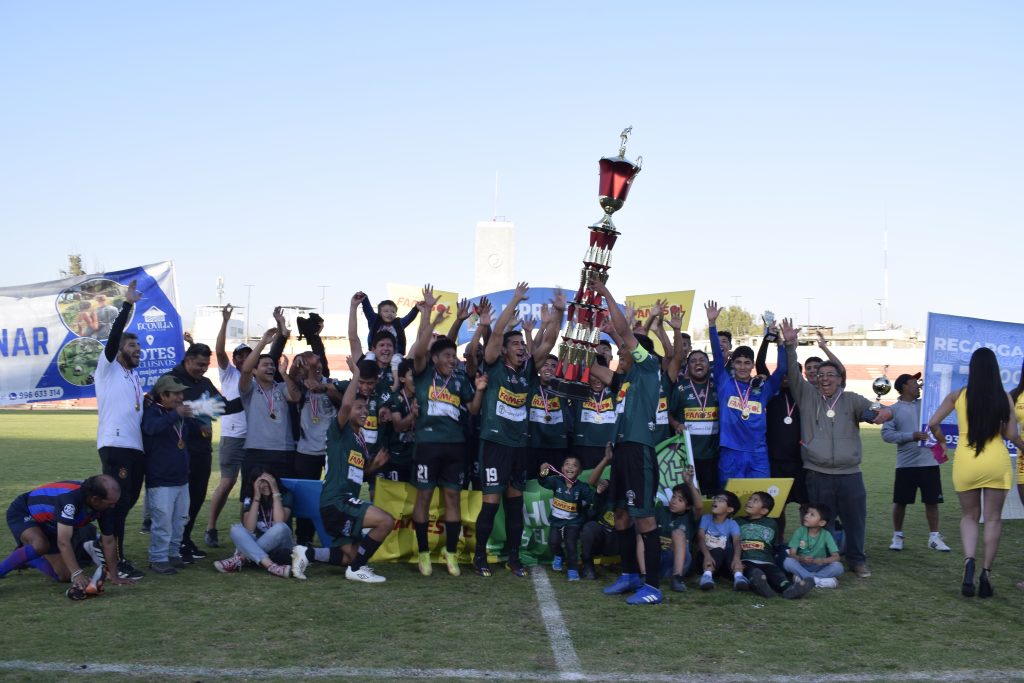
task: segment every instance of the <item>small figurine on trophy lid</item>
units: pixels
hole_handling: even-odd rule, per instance
[[[880,410],[883,407],[880,401],[881,397],[887,395],[891,390],[891,383],[886,374],[889,366],[885,365],[883,371],[883,375],[873,380],[872,389],[876,396],[876,400],[871,404],[870,409],[874,411]]]
[[[589,368],[593,361],[601,334],[600,329],[607,312],[601,297],[588,284],[596,279],[607,282],[612,250],[619,234],[612,220],[612,214],[622,208],[632,183],[641,168],[642,157],[635,163],[625,158],[626,141],[632,129],[627,126],[620,135],[621,142],[618,155],[600,159],[599,201],[604,211],[603,217],[590,227],[589,244],[584,256],[579,285],[574,298],[567,308],[566,324],[554,377],[550,386],[554,393],[569,397],[584,398],[589,395]]]

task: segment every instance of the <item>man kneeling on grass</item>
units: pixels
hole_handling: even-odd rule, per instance
[[[362,429],[368,415],[367,396],[357,393],[358,382],[352,380],[347,387],[336,420],[331,424],[327,437],[326,472],[320,499],[320,513],[326,531],[333,538],[330,549],[315,549],[300,545],[294,546],[292,554],[292,576],[305,580],[305,570],[311,560],[324,561],[340,566],[347,566],[346,579],[369,583],[381,583],[387,579],[376,574],[367,564],[393,527],[394,518],[383,510],[359,499],[364,478],[387,464],[389,457],[387,448],[382,448],[371,462]],[[350,368],[356,375],[356,369],[350,358]],[[368,534],[362,535],[363,528],[369,528]]]

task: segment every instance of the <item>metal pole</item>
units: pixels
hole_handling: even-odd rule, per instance
[[[255,285],[249,284],[244,285],[248,289],[247,296],[246,318],[245,329],[245,334],[246,342],[250,339],[250,334],[251,301],[251,294],[253,286]]]

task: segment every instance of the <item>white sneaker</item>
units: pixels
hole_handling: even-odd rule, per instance
[[[378,575],[369,567],[365,566],[358,570],[353,570],[351,566],[346,569],[346,578],[350,580],[368,583],[382,583],[386,581],[385,577]]]
[[[96,541],[91,540],[86,542],[82,545],[84,549],[90,556],[97,568],[103,568],[105,562],[101,547],[99,545]]]
[[[904,546],[904,537],[902,533],[894,533],[889,549],[896,551],[902,551]]]
[[[308,566],[309,562],[306,556],[306,546],[300,545],[293,546],[291,557],[291,574],[295,579],[306,580],[305,570]]]
[[[931,549],[944,552],[949,552],[951,549],[945,542],[941,534],[937,532],[934,532],[930,534],[928,546]]]
[[[835,577],[822,578],[818,577],[814,577],[815,586],[818,588],[833,589],[838,587],[838,581]]]

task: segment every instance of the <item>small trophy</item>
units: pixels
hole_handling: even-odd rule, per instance
[[[601,326],[608,314],[603,298],[588,286],[595,278],[607,283],[612,250],[619,234],[612,220],[612,214],[622,208],[634,178],[641,171],[642,156],[635,163],[625,158],[626,143],[632,127],[627,127],[620,135],[619,155],[600,159],[599,201],[604,211],[602,218],[590,227],[589,245],[584,256],[579,285],[574,298],[568,307],[555,376],[550,384],[553,393],[572,398],[586,398],[590,391],[589,383],[590,367],[593,362],[601,333]]]
[[[765,338],[769,343],[773,343],[777,341],[778,335],[773,329],[776,320],[773,312],[769,310],[765,310],[762,317],[766,330]]]
[[[887,364],[883,369],[883,375],[873,380],[872,389],[876,396],[876,400],[871,404],[870,409],[874,411],[878,411],[883,407],[880,401],[881,397],[887,395],[891,390],[891,383],[886,374],[889,366]]]

